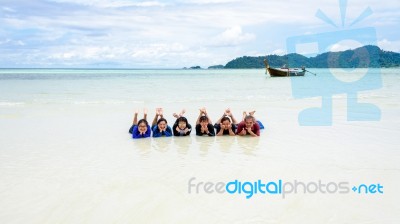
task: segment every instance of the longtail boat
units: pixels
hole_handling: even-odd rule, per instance
[[[277,77],[296,76],[304,76],[306,71],[305,67],[299,68],[289,68],[285,67],[279,68],[273,68],[269,66],[267,59],[265,59],[264,62],[266,69],[266,74],[267,72],[269,73],[271,77]]]

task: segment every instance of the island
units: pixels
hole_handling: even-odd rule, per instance
[[[209,66],[208,69],[224,69],[224,65],[212,65],[214,66]]]
[[[239,69],[264,68],[264,59],[268,59],[270,66],[275,67],[280,67],[285,64],[291,67],[299,67],[304,66],[310,68],[335,68],[333,67],[342,68],[376,68],[383,67],[381,68],[400,67],[400,53],[385,51],[376,46],[370,45],[344,51],[334,52],[327,52],[311,57],[307,57],[303,55],[294,53],[281,56],[277,55],[255,56],[245,56],[239,57],[230,61],[224,66],[218,64],[218,67],[210,66],[209,68]],[[375,60],[370,60],[372,58]]]

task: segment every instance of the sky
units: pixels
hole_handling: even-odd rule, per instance
[[[179,68],[199,65],[204,68],[213,65],[225,64],[231,60],[243,56],[263,56],[269,54],[283,55],[288,52],[287,39],[296,36],[313,35],[372,27],[376,32],[373,36],[378,46],[387,51],[400,52],[400,0],[326,0],[322,1],[308,0],[297,1],[293,0],[278,1],[274,0],[169,0],[148,1],[132,0],[0,0],[0,68]],[[343,36],[343,41],[332,43],[332,47],[324,50],[340,50],[357,47],[357,37],[349,38]]]

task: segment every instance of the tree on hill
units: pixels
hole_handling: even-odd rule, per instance
[[[294,53],[281,56],[275,55],[259,56],[255,57],[245,56],[232,60],[225,65],[225,68],[235,69],[236,68],[263,68],[264,66],[263,60],[267,58],[270,66],[273,67],[280,67],[283,65],[287,65],[290,67],[302,67],[300,66],[319,68],[326,68],[330,67],[337,68],[345,68],[388,67],[396,67],[400,66],[400,53],[381,50],[378,46],[367,45],[356,49],[337,52],[328,52],[320,54],[314,57],[309,58],[299,54]]]

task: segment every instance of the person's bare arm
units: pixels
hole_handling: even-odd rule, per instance
[[[253,137],[257,137],[258,135],[254,133],[251,129],[252,128],[247,128],[247,132]]]

